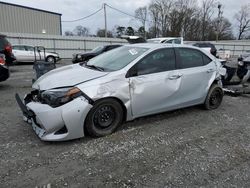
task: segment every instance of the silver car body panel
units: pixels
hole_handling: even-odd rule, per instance
[[[224,71],[219,61],[210,54],[196,47],[184,46],[188,48],[193,48],[203,52],[213,60],[210,63],[204,66],[192,68],[174,70],[126,78],[127,71],[141,59],[154,50],[169,47],[174,47],[180,45],[154,44],[136,44],[132,46],[146,47],[150,49],[125,67],[117,71],[107,73],[89,69],[83,67],[78,64],[67,66],[51,71],[40,78],[34,83],[33,88],[40,90],[46,90],[65,87],[74,86],[78,88],[85,94],[94,101],[111,97],[122,103],[126,109],[127,113],[126,120],[128,121],[143,116],[194,105],[204,103],[206,97],[210,87],[215,80],[220,80],[220,76]],[[35,113],[37,122],[45,132],[42,136],[39,129],[37,134],[42,140],[55,141],[67,140],[82,137],[84,136],[84,121],[92,105],[82,96],[57,108],[53,108],[48,105],[37,102],[29,102],[26,106]],[[55,135],[56,132],[65,125],[69,132],[65,134]]]
[[[104,72],[96,71],[82,67],[78,64],[73,64],[75,65],[71,65],[62,67],[52,70],[45,75],[41,76],[33,85],[32,87],[36,89],[42,90],[46,90],[54,88],[63,87],[73,86],[78,84],[84,82],[100,77],[107,75],[109,73]]]
[[[39,136],[41,140],[48,141],[57,141],[68,140],[76,138],[83,137],[84,135],[84,121],[88,113],[92,106],[88,103],[84,97],[80,97],[66,104],[56,108],[53,108],[46,104],[42,104],[37,102],[31,102],[27,104],[27,108],[35,113],[35,120],[32,119],[31,123],[33,128],[38,136]],[[57,131],[64,127],[65,125],[68,131],[68,132],[64,134],[56,134],[56,130]]]

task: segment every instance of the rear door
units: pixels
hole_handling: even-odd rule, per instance
[[[27,61],[31,62],[35,61],[34,51],[34,47],[30,46],[25,46],[26,56]]]
[[[177,96],[180,100],[183,106],[188,106],[197,104],[202,103],[205,99],[208,90],[214,75],[216,70],[216,66],[214,62],[207,56],[199,50],[190,48],[180,48],[175,48],[177,56],[177,66],[179,70],[181,83],[180,88],[178,91]]]
[[[128,73],[131,73],[129,78],[132,109],[133,116],[136,117],[161,112],[166,110],[177,104],[179,99],[175,97],[175,93],[178,92],[180,84],[180,80],[178,75],[178,71],[176,71],[176,62],[175,53],[173,48],[167,48],[163,49],[157,50],[149,54],[141,60],[130,69]]]

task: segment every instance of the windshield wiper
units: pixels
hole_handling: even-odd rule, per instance
[[[104,68],[98,66],[92,65],[88,65],[87,63],[84,65],[90,68],[95,69],[100,71],[104,71]]]

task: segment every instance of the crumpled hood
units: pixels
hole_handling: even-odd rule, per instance
[[[47,73],[39,78],[32,86],[34,89],[45,90],[56,88],[71,86],[77,85],[77,84],[91,80],[104,76],[108,74],[107,72],[102,72],[86,68],[78,64],[74,64],[74,65],[65,66],[60,68],[55,69]]]

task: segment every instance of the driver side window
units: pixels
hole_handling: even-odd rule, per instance
[[[154,52],[148,55],[138,63],[136,64],[137,74],[138,75],[143,75],[161,72],[173,70],[175,69],[175,53],[173,48],[164,48],[166,49],[161,49]]]

